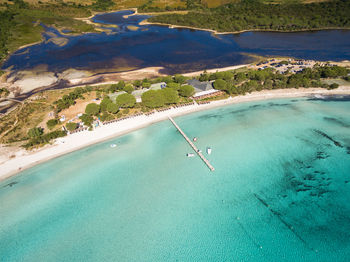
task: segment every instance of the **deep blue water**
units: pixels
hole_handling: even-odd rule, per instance
[[[70,40],[67,45],[61,47],[47,41],[15,52],[4,64],[3,69],[12,66],[16,69],[29,69],[42,64],[48,65],[49,70],[59,72],[69,68],[109,70],[116,71],[122,71],[126,68],[141,68],[151,66],[162,66],[170,73],[175,73],[209,68],[213,68],[246,63],[253,60],[246,54],[253,54],[267,56],[288,56],[305,59],[326,60],[350,60],[350,30],[328,30],[309,32],[287,33],[265,32],[249,32],[232,35],[214,35],[208,32],[185,29],[171,29],[160,26],[140,26],[137,31],[128,30],[128,25],[136,25],[147,16],[134,16],[124,19],[123,15],[132,13],[130,11],[122,11],[114,13],[101,14],[94,17],[94,21],[106,24],[117,24],[119,28],[111,28],[112,34],[96,33],[66,37]],[[58,34],[54,29],[48,29]]]
[[[0,183],[0,261],[196,261],[318,261],[349,262],[350,250],[350,97],[341,99],[288,99],[238,104],[175,118],[178,123],[189,137],[198,137],[197,146],[204,151],[208,145],[214,149],[208,157],[216,170],[212,173],[198,157],[188,158],[184,155],[193,150],[168,120],[114,139],[68,154],[25,171],[12,178]],[[117,148],[109,148],[111,143],[117,143]]]

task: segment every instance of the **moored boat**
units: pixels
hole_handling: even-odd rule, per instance
[[[206,153],[210,155],[212,151],[212,150],[209,146],[206,151],[208,152]]]

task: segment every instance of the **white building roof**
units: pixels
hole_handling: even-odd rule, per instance
[[[198,92],[194,95],[193,96],[193,97],[197,97],[205,95],[208,95],[213,93],[218,92],[218,90],[212,89],[211,90],[201,91],[203,92]]]

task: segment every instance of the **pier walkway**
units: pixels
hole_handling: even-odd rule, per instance
[[[215,170],[213,166],[210,163],[204,156],[197,148],[193,143],[182,130],[176,123],[172,118],[173,117],[168,116],[169,119],[178,130],[185,139],[190,145],[193,149],[199,156],[208,167],[211,171],[213,171]]]

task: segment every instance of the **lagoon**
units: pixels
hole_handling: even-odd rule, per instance
[[[215,172],[210,172],[198,157],[188,158],[184,155],[192,150],[168,120],[151,126],[75,152],[36,166],[0,183],[0,247],[1,261],[280,261],[347,261],[350,254],[349,234],[350,230],[349,213],[350,157],[350,97],[330,97],[325,99],[313,98],[284,99],[238,104],[174,118],[189,137],[198,136],[197,146],[203,150],[210,145],[214,150],[208,158],[215,167]],[[111,143],[117,144],[116,148],[109,147]]]
[[[44,35],[44,42],[17,51],[3,64],[3,69],[10,67],[15,71],[19,70],[30,69],[47,66],[47,70],[58,73],[71,68],[93,71],[97,73],[110,72],[118,72],[147,67],[160,66],[164,67],[163,72],[172,74],[249,63],[255,59],[249,55],[270,56],[286,56],[304,59],[311,59],[325,61],[333,61],[350,60],[350,30],[324,30],[320,31],[287,33],[279,32],[247,32],[239,34],[215,35],[209,32],[186,29],[172,29],[163,26],[147,25],[137,25],[148,16],[135,15],[124,19],[125,15],[132,14],[132,11],[120,11],[116,12],[96,15],[92,20],[99,23],[104,23],[103,27],[111,31],[103,33],[93,33],[73,36],[63,35],[53,28],[46,28]],[[50,39],[54,37],[66,38],[68,42],[60,46]]]

